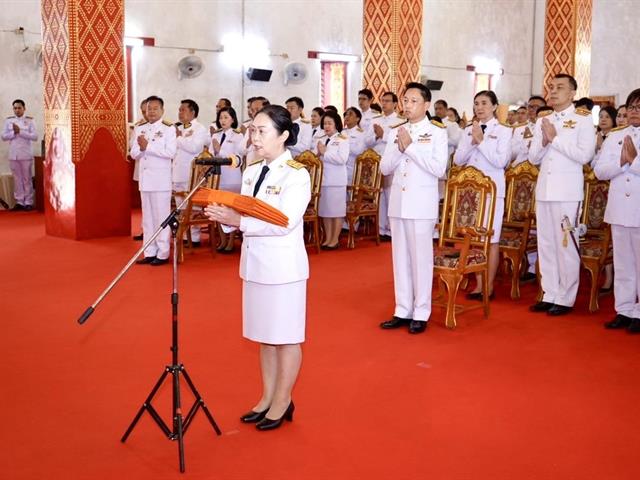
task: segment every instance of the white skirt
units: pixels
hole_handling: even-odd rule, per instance
[[[275,345],[290,344],[298,344],[304,342],[305,338],[306,308],[306,279],[301,281],[284,284],[262,284],[253,282],[243,281],[243,337],[256,342]]]
[[[495,243],[499,243],[500,239],[504,213],[505,203],[505,198],[497,197],[495,200],[495,207],[493,224],[491,228],[493,229],[493,234],[490,241],[491,244]],[[486,209],[488,213],[488,202]]]
[[[341,218],[346,216],[346,186],[328,186],[321,188],[321,193],[319,203],[318,213],[320,217],[329,218]]]

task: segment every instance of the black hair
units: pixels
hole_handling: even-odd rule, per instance
[[[216,118],[216,122],[215,122],[218,128],[222,128],[220,122],[220,117],[223,112],[227,113],[231,116],[232,120],[232,124],[230,127],[234,129],[238,127],[238,121],[236,111],[231,107],[222,107],[218,112]]]
[[[142,100],[140,104],[140,108],[141,108],[148,103],[148,98],[146,98]]]
[[[419,90],[425,102],[430,102],[432,98],[431,92],[429,88],[427,88],[424,84],[417,82],[408,82],[405,86],[405,92],[410,89],[415,89]]]
[[[198,104],[194,101],[190,99],[185,99],[180,101],[181,104],[186,104],[193,113],[194,111],[194,117],[198,117],[199,112],[199,108]]]
[[[574,77],[568,74],[564,73],[559,73],[554,76],[554,79],[560,79],[564,78],[568,79],[569,82],[573,90],[577,90],[578,87],[577,82]]]
[[[574,102],[575,107],[578,108],[585,108],[591,111],[595,105],[593,100],[587,97],[583,97]]]
[[[606,105],[608,106],[603,106],[600,111],[601,112],[606,112],[611,119],[612,121],[612,128],[613,128],[617,127],[617,123],[616,119],[617,115],[617,110],[614,106]],[[599,132],[599,128],[598,126],[598,130]]]
[[[147,100],[147,103],[154,101],[155,101],[159,102],[162,108],[164,108],[164,102],[162,98],[154,95],[150,95],[152,96],[147,97],[146,102]]]
[[[366,96],[369,100],[372,100],[373,98],[373,93],[370,89],[366,88],[365,88],[358,91],[358,95],[362,95]]]
[[[497,105],[499,104],[498,99],[495,93],[491,90],[485,90],[478,92],[474,97],[474,101],[480,96],[485,96],[489,98],[492,104],[493,105]]]
[[[295,97],[290,97],[290,98],[286,100],[285,104],[291,102],[295,102],[300,109],[304,109],[304,103],[302,99],[300,97],[294,96]]]
[[[258,114],[264,114],[268,116],[272,124],[280,136],[285,131],[289,133],[288,137],[284,142],[285,147],[296,145],[299,129],[299,125],[292,121],[290,113],[286,108],[279,105],[267,105],[259,111]]]
[[[17,103],[21,104],[23,108],[24,106],[25,108],[25,103],[24,101],[20,99],[17,99],[12,102],[12,106]]]
[[[379,113],[383,112],[381,106],[377,103],[371,103],[370,105],[370,109]]]
[[[324,107],[324,111],[332,111],[336,113],[338,112],[337,108],[333,105],[328,105]]]
[[[632,91],[627,98],[626,102],[625,103],[627,109],[636,102],[640,99],[640,88]]]
[[[254,101],[257,97],[249,97],[247,100],[247,104],[249,104]]]
[[[444,108],[448,108],[448,104],[445,100],[441,99],[438,99],[434,104],[434,105],[438,105],[439,104],[444,106]]]
[[[231,101],[227,98],[223,98],[225,97],[221,98],[218,100],[223,102],[225,107],[230,107],[232,106]]]
[[[456,123],[460,122],[461,118],[457,110],[453,107],[449,107],[448,110],[450,110],[454,113],[455,121]]]
[[[617,109],[620,110],[621,108],[625,108],[625,110],[627,106],[626,104],[622,104],[618,106]]]
[[[517,108],[516,112],[520,112],[518,111],[523,110],[526,112],[527,111],[527,107],[525,106],[521,106]]]
[[[542,96],[536,95],[532,95],[528,100],[528,102],[531,102],[533,100],[537,100],[542,101],[545,106],[547,102],[546,101]]]
[[[340,132],[343,130],[343,125],[342,120],[340,116],[337,111],[329,110],[325,110],[325,112],[321,119],[320,127],[324,129],[324,124],[325,118],[330,118],[334,121],[337,131]]]
[[[256,96],[258,97],[253,97],[252,102],[256,101],[260,101],[262,104],[263,109],[266,106],[270,105],[270,103],[268,99],[262,96]]]
[[[358,126],[362,118],[362,114],[360,110],[358,108],[354,107],[349,107],[345,112],[345,114],[350,111],[354,113],[358,119]]]
[[[383,98],[386,96],[391,96],[394,103],[398,103],[398,98],[396,94],[390,91],[386,91],[388,92],[382,93],[384,94],[380,97]]]
[[[536,116],[545,111],[553,111],[553,108],[549,106],[545,105],[540,107],[539,107],[536,112]]]
[[[316,112],[321,117],[324,115],[325,111],[322,107],[314,107],[312,110],[312,112]]]

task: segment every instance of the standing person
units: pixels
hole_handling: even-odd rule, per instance
[[[140,104],[140,111],[141,117],[133,126],[130,133],[129,140],[129,158],[132,158],[130,154],[132,146],[136,142],[136,138],[134,135],[135,127],[147,122],[148,120],[146,114],[147,99],[144,99]],[[139,180],[139,160],[134,160],[133,180],[138,184]],[[133,236],[133,240],[138,241],[143,241],[143,234],[141,233]],[[140,230],[142,230],[142,218],[141,220]]]
[[[613,245],[613,262],[615,274],[614,289],[616,315],[614,319],[606,323],[605,327],[611,329],[627,328],[630,333],[640,333],[640,209],[637,204],[640,199],[640,88],[630,93],[626,103],[629,125],[613,130],[604,142],[599,160],[596,164],[594,170],[597,177],[602,180],[611,180],[604,220],[611,225]]]
[[[256,114],[265,106],[270,104],[269,100],[262,96],[252,97],[248,108],[248,112],[250,120],[248,123],[246,122],[241,126],[241,130],[244,135],[244,139],[245,157],[248,164],[257,159],[255,151],[251,143],[251,138],[249,130],[252,121]]]
[[[324,142],[319,141],[317,145],[318,156],[323,163],[323,176],[321,192],[319,203],[318,214],[322,218],[325,236],[324,241],[321,247],[326,250],[334,250],[338,248],[339,236],[346,211],[347,164],[349,155],[349,141],[347,136],[341,133],[343,127],[341,118],[337,113],[329,110],[322,116],[321,125],[327,137]]]
[[[623,104],[619,106],[617,110],[616,123],[619,126],[628,126],[627,111],[626,104]]]
[[[495,209],[493,223],[490,227],[493,231],[490,243],[488,266],[488,292],[491,299],[494,294],[494,282],[499,262],[499,243],[504,212],[505,194],[505,169],[509,162],[510,156],[512,129],[500,123],[495,116],[498,105],[498,99],[494,92],[490,90],[478,92],[474,98],[474,114],[477,119],[473,121],[471,126],[467,127],[454,156],[454,164],[461,166],[465,165],[475,167],[491,178],[496,186]],[[468,299],[477,300],[482,300],[482,276],[477,272],[475,289],[466,295]]]
[[[176,153],[173,160],[172,171],[172,185],[174,191],[188,191],[193,159],[202,153],[204,147],[209,145],[209,135],[205,126],[198,122],[199,107],[197,103],[190,99],[185,99],[181,101],[178,113],[179,125],[175,127],[176,133]],[[191,226],[191,233],[192,245],[196,247],[200,246],[200,226]],[[175,198],[176,205],[178,205],[183,201],[183,196],[177,195]]]
[[[610,106],[604,106],[599,113],[599,120],[596,131],[596,142],[595,155],[593,161],[594,165],[597,161],[598,156],[604,142],[611,130],[617,127],[616,121],[617,115],[617,108]]]
[[[531,96],[526,106],[527,116],[526,122],[519,125],[514,128],[511,144],[511,155],[512,167],[529,160],[529,150],[533,138],[533,134],[537,118],[538,108],[546,106],[546,102],[541,96]]]
[[[318,142],[324,140],[325,136],[326,136],[320,124],[322,117],[326,111],[320,107],[316,107],[312,109],[310,120],[312,132],[312,136],[310,150],[315,154],[317,154],[317,146]]]
[[[450,121],[448,114],[448,105],[445,100],[439,99],[434,104],[434,110],[435,114],[445,126],[447,130],[448,142],[448,154],[452,155],[457,147],[462,137],[463,131],[459,126],[457,121]]]
[[[344,127],[343,134],[347,136],[349,141],[349,155],[347,163],[347,185],[351,185],[353,182],[353,178],[356,158],[366,150],[367,146],[367,140],[365,132],[360,126],[361,114],[357,108],[353,107],[349,107],[344,114]]]
[[[237,129],[238,125],[237,115],[235,111],[232,107],[224,107],[218,113],[216,121],[217,129],[212,138],[210,148],[211,153],[218,157],[224,157],[235,156],[242,159],[245,152],[244,143],[244,135]],[[242,184],[242,172],[240,167],[222,166],[219,189],[240,193]],[[220,243],[217,248],[217,251],[223,253],[229,253],[233,252],[235,243],[235,232],[226,233],[222,228],[219,229],[220,239]]]
[[[2,134],[2,140],[10,142],[9,149],[9,162],[14,180],[14,196],[16,203],[12,210],[16,211],[23,210],[29,211],[33,209],[34,191],[32,177],[33,156],[31,142],[38,140],[34,118],[25,115],[25,102],[20,99],[15,99],[12,104],[14,115],[6,118]]]
[[[382,175],[393,175],[389,207],[389,218],[391,223],[395,302],[393,318],[380,324],[383,329],[392,329],[408,324],[409,333],[416,334],[425,330],[431,311],[431,297],[433,273],[433,235],[438,216],[438,180],[445,172],[447,161],[447,137],[445,127],[440,122],[430,122],[426,116],[431,100],[431,91],[421,83],[411,82],[406,85],[403,98],[404,114],[407,120],[390,131],[381,163]]]
[[[147,115],[148,121],[135,127],[134,132],[135,141],[132,146],[130,155],[135,160],[140,160],[139,183],[142,202],[143,235],[146,242],[170,213],[172,182],[172,160],[175,156],[177,147],[176,138],[176,128],[172,123],[163,120],[164,110],[164,102],[160,97],[150,96],[147,100]],[[170,252],[170,233],[168,228],[164,228],[156,238],[147,247],[144,252],[144,258],[136,263],[158,266],[167,263]]]
[[[303,114],[304,104],[303,100],[299,97],[290,97],[285,104],[287,109],[290,113],[293,121],[299,126],[299,133],[297,143],[289,147],[293,157],[295,157],[304,151],[311,149],[312,133],[312,127],[309,120],[302,118]]]
[[[309,274],[308,259],[304,243],[303,216],[310,199],[310,177],[303,164],[293,161],[288,147],[296,143],[297,127],[284,107],[272,105],[266,107],[256,115],[252,127],[252,141],[261,160],[247,167],[243,175],[242,194],[255,197],[282,211],[290,220],[286,227],[277,226],[249,216],[241,216],[236,210],[213,204],[204,209],[210,219],[244,232],[239,275],[243,281],[243,337],[260,344],[260,362],[262,377],[262,396],[253,408],[240,418],[243,423],[256,423],[257,430],[268,430],[278,428],[284,420],[292,421],[294,409],[292,390],[296,382],[302,359],[301,343],[305,341],[306,285]]]
[[[537,244],[542,287],[544,294],[543,300],[530,307],[531,312],[546,312],[552,316],[564,315],[572,311],[579,285],[580,256],[569,235],[575,235],[570,231],[578,222],[584,191],[583,165],[588,164],[593,157],[596,141],[590,111],[575,108],[572,101],[577,89],[577,83],[571,75],[560,73],[550,81],[549,103],[553,110],[537,121],[529,154],[529,160],[540,167],[536,188]]]
[[[358,102],[362,117],[361,124],[361,128],[368,133],[371,128],[372,130],[372,124],[373,118],[379,114],[370,108],[373,100],[373,93],[369,88],[364,88],[358,92]]]

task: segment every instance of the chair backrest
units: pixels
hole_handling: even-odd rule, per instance
[[[452,165],[448,171],[447,177],[448,179],[452,179],[456,177],[460,171],[462,171],[464,167],[453,164]]]
[[[463,241],[464,235],[457,230],[464,227],[485,228],[490,229],[493,223],[495,207],[496,191],[495,184],[490,177],[485,175],[479,170],[474,167],[464,167],[456,175],[448,180],[445,196],[439,240],[439,246],[456,243]],[[487,252],[491,235],[479,235],[471,239],[471,244],[482,248]]]
[[[587,234],[601,234],[605,227],[604,216],[608,198],[609,181],[599,180],[591,168],[584,166],[584,201],[581,222],[587,226]]]
[[[505,222],[523,222],[535,215],[535,191],[538,172],[538,168],[527,161],[506,170],[505,175],[507,186],[506,191]]]
[[[197,160],[209,159],[213,158],[209,151],[207,146],[204,146],[203,150],[200,155],[192,160],[189,185],[189,190],[192,190],[201,180],[210,167],[206,165],[199,165],[194,162]],[[214,189],[218,189],[220,180],[220,175],[215,174],[210,176],[202,187]]]
[[[359,155],[355,161],[354,172],[352,184],[352,188],[350,192],[350,200],[355,200],[360,199],[361,201],[378,203],[379,199],[382,176],[380,169],[381,156],[372,149],[369,148]]]
[[[323,172],[323,165],[319,158],[310,150],[302,151],[297,157],[296,155],[295,160],[303,164],[309,173],[310,178],[312,201],[320,195]]]

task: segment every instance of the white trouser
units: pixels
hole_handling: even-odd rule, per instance
[[[391,186],[383,188],[380,195],[379,206],[379,235],[390,235],[391,232],[388,214],[388,209]]]
[[[640,318],[640,304],[638,300],[640,296],[640,227],[627,227],[616,225],[611,225],[613,244],[615,309],[618,314],[633,318]]]
[[[171,205],[171,191],[141,191],[142,207],[143,241],[147,241],[170,213]],[[170,252],[170,228],[166,226],[155,239],[144,251],[144,257],[156,257],[160,259],[168,259]]]
[[[200,226],[195,225],[190,227],[191,238],[193,242],[200,242]],[[186,182],[184,183],[173,183],[173,187],[174,191],[187,191],[188,186]],[[175,199],[176,207],[178,207],[185,197],[181,195],[175,195]],[[191,211],[200,211],[201,207],[197,206],[193,206]],[[186,203],[183,209],[186,208]]]
[[[542,288],[544,292],[543,301],[558,305],[572,307],[575,301],[579,284],[580,258],[569,232],[566,239],[566,246],[563,245],[564,233],[562,227],[563,216],[567,216],[573,225],[579,208],[579,202],[537,201],[536,206],[537,232],[537,242]],[[577,235],[573,237],[578,241]]]
[[[33,205],[33,195],[34,193],[32,177],[32,168],[33,160],[29,159],[30,160],[10,160],[10,168],[12,172],[14,180],[14,197],[17,203],[24,206]]]
[[[433,232],[436,220],[423,220],[405,219],[389,217],[393,241],[392,246],[393,268],[394,275],[395,307],[394,315],[401,318],[409,318],[420,321],[426,321],[430,318],[433,271]]]

